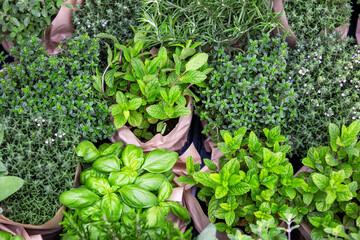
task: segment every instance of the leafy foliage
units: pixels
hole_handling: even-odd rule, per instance
[[[142,17],[140,20],[142,23],[139,28],[141,32],[146,33],[146,41],[151,45],[156,45],[160,44],[164,46],[181,43],[186,39],[198,41],[207,44],[215,43],[220,44],[234,44],[243,37],[250,39],[260,33],[268,33],[278,25],[277,13],[272,12],[272,7],[267,0],[249,0],[245,1],[229,0],[198,0],[200,1],[186,0],[171,1],[163,0],[143,0]]]
[[[112,144],[103,144],[97,149],[90,141],[83,141],[76,148],[77,155],[83,157],[84,163],[92,163],[92,166],[81,173],[80,180],[83,185],[78,188],[62,193],[60,200],[63,204],[70,208],[62,224],[65,228],[64,239],[171,239],[176,236],[180,239],[191,239],[191,228],[184,235],[166,219],[171,209],[175,215],[188,222],[190,221],[190,213],[178,203],[173,201],[166,201],[173,191],[171,183],[173,178],[172,169],[178,158],[178,154],[165,149],[156,149],[145,155],[142,149],[133,145],[128,145],[122,150],[124,143],[120,142]]]
[[[204,53],[199,53],[195,54],[198,43],[193,44],[189,40],[185,46],[180,44],[173,48],[168,52],[165,47],[159,48],[157,55],[152,55],[148,52],[144,52],[145,44],[143,41],[135,41],[127,46],[119,44],[118,40],[112,36],[105,34],[100,34],[101,37],[113,39],[115,47],[113,51],[108,47],[108,65],[102,76],[98,75],[94,84],[95,88],[101,92],[105,90],[105,94],[114,99],[117,104],[110,106],[111,113],[114,118],[114,123],[117,129],[127,124],[137,129],[133,131],[138,137],[142,137],[148,140],[154,136],[148,130],[151,124],[157,124],[156,128],[159,133],[164,134],[166,127],[166,121],[188,115],[192,112],[186,107],[187,101],[185,96],[195,96],[189,88],[193,85],[204,86],[203,82],[212,68],[207,68],[207,63],[208,55]],[[106,89],[103,88],[106,82]]]
[[[314,228],[311,235],[312,239],[322,239],[328,235],[335,237],[349,238],[348,234],[355,235],[358,233],[360,226],[360,219],[359,214],[360,210],[358,193],[359,189],[358,183],[360,179],[359,165],[360,159],[360,144],[357,137],[360,130],[360,121],[358,120],[349,125],[348,127],[342,126],[341,131],[337,125],[333,124],[329,125],[330,144],[326,146],[315,147],[310,148],[306,157],[302,161],[304,165],[309,167],[314,171],[310,172],[302,172],[297,178],[307,180],[303,186],[297,188],[310,213],[307,215],[307,219]]]
[[[312,0],[287,0],[283,1],[284,5],[286,16],[288,20],[290,28],[299,39],[311,39],[317,36],[322,30],[327,31],[335,29],[337,27],[342,26],[349,23],[352,10],[351,5],[351,1],[347,0],[328,0],[324,1]]]
[[[112,0],[93,0],[91,1],[84,1],[83,6],[78,6],[79,10],[74,12],[72,16],[74,31],[73,36],[89,35],[93,39],[98,33],[105,33],[114,35],[121,42],[132,39],[134,34],[132,28],[132,27],[136,27],[137,23],[136,19],[139,17],[140,8],[138,7],[141,1],[137,0],[114,1]],[[103,41],[109,44],[110,42],[103,39],[100,43],[100,55],[98,56],[100,59],[100,65],[102,66],[106,64],[106,46]]]
[[[323,133],[327,131],[328,125],[332,122],[338,125],[348,124],[356,119],[360,118],[360,106],[359,102],[360,80],[359,62],[360,60],[359,47],[351,45],[352,41],[348,39],[341,40],[338,34],[334,33],[324,36],[320,36],[309,42],[302,41],[298,42],[297,49],[291,52],[291,60],[288,65],[288,70],[298,97],[296,101],[297,111],[297,117],[287,121],[288,131],[292,136],[294,144],[294,153],[301,156],[311,147],[325,145],[329,140],[329,136]]]
[[[1,200],[4,215],[13,221],[29,224],[41,225],[51,219],[57,212],[61,205],[58,200],[60,193],[72,187],[76,168],[76,164],[73,159],[72,155],[81,135],[78,128],[74,128],[70,122],[66,121],[66,116],[43,112],[41,113],[23,114],[19,115],[10,112],[3,116],[0,121],[4,131],[3,141],[0,145],[0,162],[4,163],[11,175],[24,179],[24,185],[16,192],[4,200]]]
[[[14,235],[14,236],[10,233],[0,230],[0,238],[6,240],[24,240],[24,238],[19,235]]]
[[[50,25],[53,17],[57,14],[59,9],[64,2],[64,0],[29,0],[19,1],[7,0],[3,0],[1,5],[0,14],[0,23],[1,29],[3,33],[7,33],[6,38],[2,35],[0,35],[0,43],[4,40],[13,41],[16,45],[21,43],[22,40],[28,40],[31,36],[44,37],[46,28]]]
[[[280,135],[280,127],[276,127],[270,130],[264,129],[267,140],[263,144],[253,132],[246,138],[245,136],[247,130],[245,126],[236,131],[233,135],[226,131],[222,130],[221,133],[224,142],[219,142],[217,146],[224,156],[220,158],[220,164],[219,169],[212,161],[205,161],[206,165],[212,172],[204,172],[192,166],[191,157],[187,161],[187,169],[189,177],[181,176],[178,181],[190,184],[198,184],[201,189],[198,194],[199,199],[206,202],[208,206],[208,215],[211,222],[215,224],[216,228],[220,231],[225,231],[229,234],[235,234],[235,227],[244,226],[247,233],[253,232],[262,235],[249,227],[257,221],[273,219],[271,225],[278,226],[280,220],[276,217],[279,213],[281,218],[285,217],[290,226],[292,222],[299,223],[302,219],[298,212],[307,212],[306,208],[294,204],[294,200],[296,196],[296,192],[294,188],[304,184],[304,180],[293,178],[293,169],[286,156],[290,149],[290,145],[280,145],[286,138]],[[274,229],[270,231],[269,238],[277,235],[282,231]],[[293,208],[288,206],[289,203],[295,206]],[[226,221],[218,221],[218,219],[223,219]],[[292,215],[289,217],[289,211]]]
[[[39,39],[33,38],[27,42],[22,42],[20,47],[13,48],[11,54],[18,63],[5,65],[4,71],[0,75],[0,115],[6,115],[10,112],[14,112],[18,115],[22,114],[27,115],[29,119],[33,119],[31,113],[38,113],[48,115],[51,113],[68,116],[63,121],[67,121],[66,125],[71,125],[78,135],[73,137],[78,138],[90,139],[94,141],[108,137],[115,130],[110,124],[106,102],[94,94],[91,84],[93,80],[91,76],[98,65],[98,50],[99,48],[97,40],[91,40],[88,36],[84,35],[67,41],[65,45],[60,48],[61,55],[47,55],[43,45],[39,44]]]
[[[279,38],[270,38],[266,35],[260,40],[250,40],[244,51],[236,54],[228,54],[223,48],[215,49],[214,53],[210,56],[213,60],[210,64],[216,68],[212,72],[204,90],[199,90],[202,105],[195,110],[201,119],[208,121],[203,133],[212,135],[215,140],[219,139],[219,130],[226,130],[232,133],[240,126],[245,126],[251,130],[258,134],[266,127],[272,127],[280,124],[286,130],[288,126],[288,120],[294,118],[296,111],[295,103],[296,95],[293,89],[286,70],[288,58],[288,52],[286,42]]]

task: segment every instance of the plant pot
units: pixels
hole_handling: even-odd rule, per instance
[[[146,142],[143,142],[138,138],[135,135],[126,125],[117,130],[111,138],[111,142],[117,142],[122,141],[125,145],[132,144],[138,146],[142,148],[144,152],[149,152],[153,150],[158,148],[163,149],[168,149],[171,151],[175,151],[179,152],[187,142],[187,138],[191,123],[193,112],[192,99],[188,97],[187,102],[187,108],[191,110],[191,114],[185,116],[181,116],[178,123],[172,131],[168,135],[163,136],[159,133],[154,136],[153,138]]]
[[[0,228],[2,225],[14,232],[18,234],[24,231],[29,235],[41,235],[44,239],[49,240],[55,240],[59,239],[59,235],[62,229],[62,225],[59,225],[63,218],[63,211],[67,208],[64,206],[62,206],[51,220],[42,225],[33,225],[25,224],[14,222],[4,216],[4,215],[0,214]],[[74,187],[77,187],[79,184],[79,179],[81,171],[81,167],[82,166],[78,165],[75,175],[75,182]],[[37,238],[40,239],[42,238]]]
[[[64,5],[69,3],[74,6],[77,3],[82,3],[82,0],[69,0],[63,4],[60,9],[58,13],[45,32],[45,39],[42,39],[42,43],[47,45],[47,52],[50,54],[57,54],[57,47],[61,42],[61,41],[67,37],[71,37],[73,32],[72,19],[72,13],[77,9],[70,9]],[[1,43],[6,52],[10,52],[10,48],[15,45],[11,42],[5,40]],[[3,35],[7,35],[4,32]]]
[[[31,235],[31,236],[26,232],[24,228],[20,227],[11,226],[7,226],[2,224],[0,224],[0,230],[11,233],[13,235],[19,235],[25,239],[23,240],[42,240],[44,239],[40,236],[42,235]]]
[[[286,41],[288,42],[288,46],[294,49],[295,49],[296,45],[296,42],[300,40],[291,29],[288,22],[284,8],[283,1],[281,0],[270,0],[273,5],[273,11],[276,12],[281,13],[280,20],[281,25],[282,23],[282,27],[279,27],[272,32],[273,36],[274,35],[278,34],[283,35],[288,31],[290,35],[286,37]],[[335,29],[335,31],[341,32],[343,33],[340,39],[344,39],[348,34],[349,30],[349,25],[344,25],[346,26],[340,26]]]

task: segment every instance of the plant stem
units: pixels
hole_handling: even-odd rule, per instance
[[[184,72],[174,81],[170,87],[170,90],[178,81],[187,71]]]

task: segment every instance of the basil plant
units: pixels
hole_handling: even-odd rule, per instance
[[[10,233],[0,230],[0,239],[5,240],[24,240],[24,238],[19,235],[14,235],[14,236]]]
[[[192,112],[186,107],[187,101],[185,96],[191,96],[197,99],[191,90],[191,86],[195,85],[203,87],[207,74],[213,69],[207,67],[208,54],[204,53],[196,53],[195,48],[200,44],[187,41],[185,46],[180,44],[168,49],[161,47],[157,53],[144,51],[146,49],[145,42],[136,39],[126,46],[120,44],[116,38],[106,34],[99,34],[98,37],[111,38],[114,42],[114,47],[113,51],[108,44],[108,65],[103,74],[95,77],[94,85],[97,90],[106,94],[107,96],[112,97],[116,104],[110,106],[111,113],[114,118],[114,123],[117,128],[127,125],[135,128],[134,133],[137,137],[148,140],[152,138],[154,132],[158,132],[164,135],[167,125],[167,121],[171,119],[176,119],[180,117],[189,115]],[[150,126],[156,124],[156,131],[148,131]]]
[[[264,132],[267,140],[263,142],[252,132],[246,137],[247,127],[242,127],[232,135],[226,130],[219,131],[224,141],[220,142],[217,146],[224,156],[219,159],[220,166],[207,159],[203,160],[210,172],[200,171],[198,166],[194,166],[191,158],[187,158],[187,166],[188,176],[181,176],[177,181],[189,184],[197,184],[200,188],[198,198],[207,203],[209,219],[219,231],[234,235],[237,227],[244,227],[246,233],[256,234],[254,226],[263,220],[272,222],[271,226],[276,227],[269,232],[269,237],[281,236],[280,238],[286,237],[282,233],[287,232],[289,236],[291,231],[298,226],[291,226],[292,223],[300,223],[302,219],[302,214],[307,213],[307,209],[301,204],[296,204],[297,196],[295,188],[304,184],[304,180],[293,178],[293,167],[286,157],[291,148],[289,145],[282,145],[286,138],[281,135],[280,127],[276,127],[270,130],[265,127]],[[285,221],[288,229],[276,228],[281,221]]]
[[[120,142],[101,145],[98,150],[90,141],[83,141],[76,147],[76,154],[81,157],[84,165],[92,165],[80,174],[80,187],[72,189],[61,194],[60,201],[71,210],[66,213],[66,217],[62,224],[65,230],[64,238],[71,239],[123,239],[154,239],[159,235],[166,235],[170,228],[178,234],[182,234],[174,230],[174,226],[167,223],[166,219],[171,211],[183,220],[190,221],[190,214],[185,208],[175,201],[167,201],[173,190],[171,183],[174,176],[172,169],[179,155],[166,149],[155,149],[145,155],[140,147],[128,145],[123,149],[124,144]]]
[[[307,182],[299,188],[297,188],[309,212],[307,219],[313,228],[311,234],[311,238],[316,240],[325,238],[334,239],[340,237],[346,239],[359,239],[352,236],[358,236],[360,225],[360,197],[359,193],[360,169],[360,143],[358,140],[358,136],[360,129],[360,121],[356,120],[347,127],[343,125],[341,129],[336,125],[331,123],[329,126],[330,141],[328,146],[313,147],[308,150],[307,155],[302,161],[304,165],[310,167],[312,172],[303,172],[299,174],[298,178]]]

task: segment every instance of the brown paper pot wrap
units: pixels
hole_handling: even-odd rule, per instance
[[[20,232],[25,231],[30,235],[40,235],[46,240],[57,240],[62,229],[62,225],[59,225],[63,218],[63,211],[67,208],[63,205],[58,211],[54,217],[43,225],[33,225],[17,223],[12,221],[4,216],[5,215],[0,214],[0,226],[4,226],[16,233]],[[79,186],[79,179],[81,171],[81,167],[82,166],[78,165],[76,170],[75,177],[75,182],[74,187]],[[39,238],[33,238],[37,240]]]
[[[138,146],[142,148],[144,152],[149,152],[155,149],[159,148],[164,149],[168,149],[171,151],[180,151],[187,141],[187,138],[191,123],[193,112],[192,100],[190,97],[187,102],[187,108],[191,110],[191,114],[187,116],[181,116],[178,123],[172,131],[168,134],[164,136],[160,134],[156,134],[153,138],[146,142],[141,142],[127,126],[124,126],[117,130],[111,138],[111,142],[117,142],[122,141],[125,145],[132,144]]]
[[[82,0],[69,0],[63,4],[60,9],[58,13],[52,22],[50,26],[46,29],[45,34],[45,38],[41,42],[47,45],[47,52],[50,54],[57,54],[56,48],[61,42],[61,41],[67,37],[71,37],[73,32],[72,19],[72,14],[75,9],[73,10],[65,6],[65,4],[69,3],[74,6],[78,3],[82,4]],[[11,47],[13,47],[13,42],[3,41],[2,44],[3,48],[8,52]]]
[[[281,25],[282,23],[282,27],[279,27],[272,32],[273,35],[275,35],[279,32],[282,36],[283,35],[288,31],[289,32],[289,36],[285,37],[288,44],[291,48],[295,48],[296,46],[296,42],[300,40],[301,39],[297,38],[293,31],[291,29],[288,22],[285,11],[284,10],[283,0],[270,0],[273,5],[273,11],[281,13],[280,20]],[[341,26],[336,28],[335,30],[340,32],[340,30],[344,34],[340,37],[343,39],[348,35],[349,27],[348,25],[344,25],[346,26]]]

